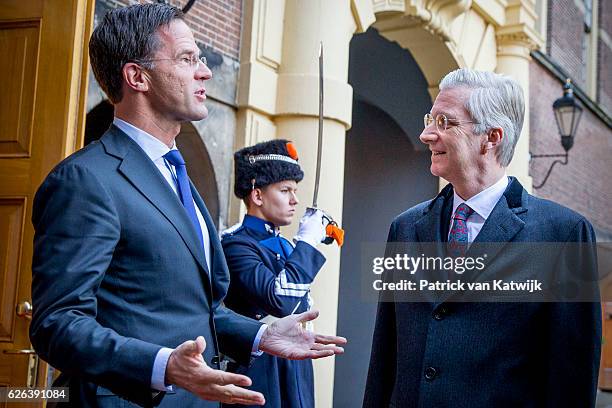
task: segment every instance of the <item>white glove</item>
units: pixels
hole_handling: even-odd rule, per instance
[[[294,242],[303,241],[314,247],[321,243],[326,236],[325,225],[323,220],[324,212],[319,209],[308,208],[300,221],[297,235],[293,238]]]

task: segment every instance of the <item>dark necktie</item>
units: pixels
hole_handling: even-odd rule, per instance
[[[448,241],[449,254],[454,257],[464,256],[467,251],[468,245],[468,237],[467,220],[475,211],[463,202],[456,209]]]
[[[201,227],[197,216],[186,168],[184,159],[178,150],[171,150],[163,156],[167,161],[175,167],[177,180],[179,197],[198,235],[202,247],[204,246],[203,241],[203,237]]]

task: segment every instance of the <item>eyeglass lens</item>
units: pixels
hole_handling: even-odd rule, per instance
[[[436,127],[438,131],[443,131],[447,130],[448,126],[448,121],[447,117],[443,114],[439,114],[434,118],[430,113],[426,113],[424,117],[424,124],[425,128],[426,128],[435,122]]]

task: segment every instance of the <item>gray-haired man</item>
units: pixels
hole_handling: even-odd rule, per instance
[[[599,304],[593,299],[591,303],[493,302],[453,302],[452,297],[440,302],[381,302],[378,309],[364,407],[585,407],[594,405],[600,352],[601,329]],[[440,82],[440,91],[430,112],[425,117],[425,127],[419,139],[431,149],[431,172],[451,182],[435,198],[411,208],[396,218],[390,228],[388,242],[448,242],[449,253],[475,242],[487,243],[562,242],[594,242],[593,228],[584,217],[555,203],[537,198],[527,193],[516,179],[506,176],[505,170],[511,159],[522,128],[524,113],[523,91],[514,80],[498,74],[461,69],[450,73]],[[592,266],[595,258],[589,253],[576,261]],[[487,269],[500,259],[508,262],[507,251],[488,262]],[[525,256],[520,259],[511,259],[517,265],[526,265],[532,260]]]

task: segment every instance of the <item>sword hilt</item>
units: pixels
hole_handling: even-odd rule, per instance
[[[345,234],[344,230],[339,227],[333,220],[326,227],[326,233],[327,235],[322,242],[327,245],[331,244],[334,241],[336,241],[339,247],[342,247],[344,240],[344,234]]]
[[[340,228],[336,222],[329,216],[326,213],[323,217],[323,221],[328,223],[325,228],[326,232],[326,237],[321,242],[328,245],[335,241],[336,241],[339,247],[342,247],[344,240],[344,230]]]

